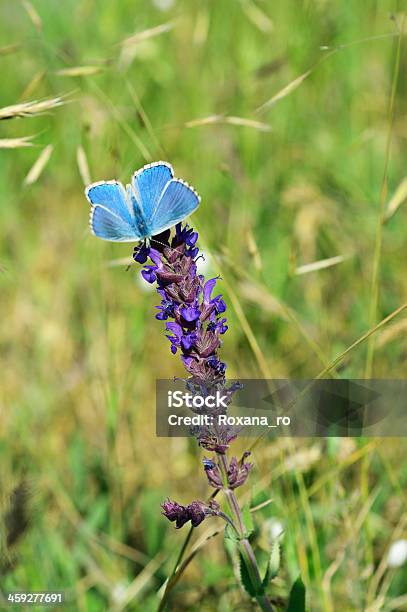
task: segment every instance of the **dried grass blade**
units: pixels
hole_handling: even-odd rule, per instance
[[[218,115],[214,114],[206,117],[196,119],[189,121],[185,123],[185,127],[190,128],[221,123],[221,122],[224,118],[224,116],[222,115]]]
[[[247,127],[266,132],[271,131],[272,128],[268,124],[254,120],[236,116],[227,116],[220,114],[214,114],[206,117],[195,119],[185,123],[185,127],[190,128],[218,124],[225,124],[243,127]]]
[[[48,144],[42,151],[30,170],[24,180],[24,185],[31,185],[36,182],[42,173],[50,158],[52,154],[54,148],[52,144]]]
[[[34,136],[24,136],[26,137],[0,139],[0,149],[5,148],[9,149],[33,146],[33,144],[31,141]]]
[[[91,179],[90,175],[89,166],[86,154],[81,144],[77,149],[77,163],[80,175],[85,186],[91,183]]]
[[[265,123],[254,120],[244,118],[235,116],[229,116],[224,118],[225,123],[238,126],[253,128],[261,131],[268,132],[272,130],[271,126]]]
[[[35,28],[39,31],[41,31],[42,27],[42,22],[41,18],[38,13],[35,9],[32,4],[29,0],[23,0],[23,5],[27,13]]]
[[[296,268],[295,273],[297,275],[301,275],[320,270],[328,268],[343,262],[348,258],[342,255],[328,258],[300,266]]]
[[[310,69],[292,81],[266,102],[256,109],[256,112],[262,113],[268,109],[276,103],[287,96],[298,88],[302,83],[313,71],[313,69]]]
[[[405,177],[400,184],[396,190],[392,197],[388,203],[386,211],[384,217],[384,222],[387,222],[397,211],[400,206],[406,201],[407,197],[407,177]]]
[[[250,0],[244,0],[242,3],[243,10],[250,21],[262,32],[266,34],[272,32],[274,28],[274,25],[272,21],[265,12],[261,9],[255,3]]]
[[[15,44],[11,44],[0,47],[0,56],[3,56],[12,54],[20,50],[22,44],[18,43],[13,43]]]
[[[404,318],[399,321],[391,325],[384,329],[378,337],[377,344],[377,348],[380,348],[391,342],[395,340],[404,340],[406,336],[407,332],[407,318]]]
[[[83,76],[89,76],[97,74],[105,70],[105,66],[97,65],[86,65],[84,66],[77,66],[61,69],[56,71],[55,74],[58,76],[72,77]]]
[[[15,104],[7,107],[0,108],[0,120],[28,117],[40,115],[64,104],[64,98],[60,96],[55,97],[42,100],[36,100],[28,102]]]
[[[132,46],[144,41],[160,35],[164,33],[168,32],[174,27],[175,23],[173,22],[167,22],[149,29],[135,33],[134,35],[130,36],[123,40],[120,44],[123,46]]]
[[[35,74],[31,80],[27,85],[23,91],[19,99],[20,100],[24,100],[30,97],[37,88],[43,79],[46,73],[45,71],[40,71]]]

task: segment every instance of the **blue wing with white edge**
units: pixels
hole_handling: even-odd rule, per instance
[[[165,187],[150,219],[150,225],[151,235],[155,235],[160,233],[180,222],[196,210],[200,202],[200,198],[193,188],[183,181],[175,178],[170,180]]]
[[[122,184],[118,181],[113,180],[111,181],[103,181],[91,184],[85,190],[85,194],[89,202],[94,206],[99,205],[103,207],[112,213],[131,225],[134,217],[132,208],[128,200],[126,192]]]
[[[98,237],[108,241],[123,242],[134,242],[142,239],[135,227],[134,224],[129,223],[119,216],[115,214],[109,209],[99,205],[93,206],[92,207],[90,215],[90,225],[92,233]]]
[[[174,177],[172,166],[166,162],[160,161],[146,165],[135,173],[132,178],[132,186],[137,203],[142,210],[142,214],[148,223],[157,204],[166,185]]]

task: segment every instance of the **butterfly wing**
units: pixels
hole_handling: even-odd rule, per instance
[[[173,170],[171,164],[160,161],[145,166],[134,174],[132,178],[132,186],[136,200],[136,204],[140,207],[146,221],[148,223],[164,189],[167,184],[173,177]],[[134,209],[136,207],[133,202]]]
[[[151,216],[150,223],[151,234],[156,235],[182,221],[199,207],[200,198],[193,188],[180,179],[171,179],[166,185],[156,206]]]
[[[91,184],[85,190],[85,194],[89,202],[93,205],[101,205],[115,215],[121,218],[126,222],[130,224],[132,223],[133,213],[127,199],[126,191],[120,182],[114,180],[112,181],[103,181]]]
[[[108,241],[123,242],[132,242],[140,240],[142,238],[138,233],[133,224],[129,223],[122,218],[103,206],[97,205],[92,207],[90,215],[90,225],[92,233],[98,237]]]
[[[90,224],[92,232],[98,237],[111,241],[138,241],[141,237],[134,221],[134,216],[123,186],[119,181],[102,181],[88,186],[85,191],[86,197],[92,206],[90,216]]]

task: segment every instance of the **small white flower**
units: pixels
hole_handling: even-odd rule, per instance
[[[392,543],[389,550],[387,562],[387,565],[392,568],[399,567],[405,564],[407,560],[407,539],[400,539]]]
[[[152,0],[153,5],[158,9],[162,11],[166,11],[170,9],[174,6],[175,2],[175,0]]]
[[[272,541],[278,538],[284,531],[284,527],[282,523],[277,519],[272,518],[267,521],[267,526],[270,538]]]
[[[112,598],[114,602],[119,604],[123,602],[127,593],[127,586],[124,582],[120,582],[116,584],[115,584],[112,591]]]

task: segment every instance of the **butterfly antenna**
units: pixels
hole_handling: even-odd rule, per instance
[[[171,247],[167,244],[157,240],[153,238],[148,238],[150,239],[145,239],[140,243],[139,244],[137,248],[140,249],[145,246],[149,246],[150,243],[153,242],[162,246],[168,249],[172,252],[176,252],[176,249],[175,249]],[[130,268],[132,264],[129,264],[126,269],[127,272],[129,268]]]
[[[152,242],[160,245],[168,249],[172,252],[176,252],[177,250],[171,247],[167,244],[155,239],[156,238],[149,238],[147,243],[147,239],[142,242],[139,246],[140,249],[143,246],[147,245]],[[202,259],[205,259],[203,255],[204,254],[200,254],[200,257],[202,257]]]
[[[154,242],[161,245],[162,246],[168,249],[173,252],[177,251],[168,245],[153,238],[150,238],[150,242]]]

